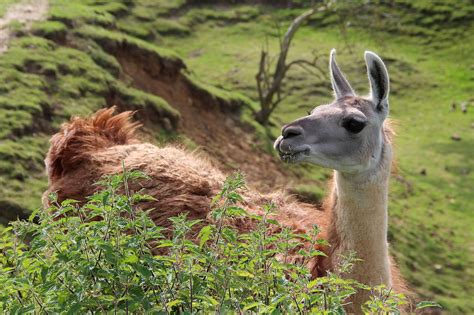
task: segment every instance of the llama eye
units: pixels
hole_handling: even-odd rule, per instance
[[[309,111],[307,112],[308,116],[311,115],[311,111]]]
[[[366,126],[366,122],[352,118],[344,121],[343,122],[342,126],[348,131],[352,133],[356,134],[362,131],[362,129]]]

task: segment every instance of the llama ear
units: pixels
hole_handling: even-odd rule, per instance
[[[370,85],[371,98],[375,105],[378,111],[388,111],[389,82],[389,78],[387,70],[385,65],[379,56],[372,52],[366,50],[365,57]]]
[[[339,68],[336,62],[335,58],[335,54],[336,50],[332,49],[330,53],[330,61],[329,65],[331,80],[336,99],[339,99],[346,96],[356,96],[352,88],[347,80]]]

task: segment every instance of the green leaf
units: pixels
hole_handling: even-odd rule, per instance
[[[252,278],[256,277],[254,275],[249,272],[245,270],[238,270],[234,273],[237,275],[243,277]]]
[[[320,284],[320,279],[316,279],[314,280],[313,280],[307,284],[307,288],[310,289],[314,287],[315,286]]]
[[[185,303],[182,300],[178,299],[168,302],[167,306],[170,308],[172,308],[172,307]]]
[[[278,226],[280,226],[280,223],[277,221],[273,219],[267,219],[267,223]]]
[[[102,196],[102,203],[103,205],[107,205],[108,203],[108,201],[110,196],[109,192],[105,191],[104,192]]]
[[[254,302],[249,304],[248,304],[244,306],[243,310],[246,311],[259,306],[260,305],[262,304],[259,302]]]
[[[79,201],[72,199],[67,199],[61,202],[61,206],[65,207],[71,205],[77,204]]]
[[[136,265],[134,266],[140,275],[141,275],[146,279],[148,280],[149,279],[152,277],[152,273],[146,266],[140,265]]]
[[[43,266],[41,269],[41,278],[44,284],[45,281],[46,282],[48,271],[49,271],[48,268]]]
[[[443,307],[439,304],[435,302],[431,301],[421,301],[423,302],[419,302],[416,306],[416,309],[421,309],[425,308],[432,307],[442,308]]]
[[[208,226],[203,227],[200,231],[198,236],[200,240],[199,246],[202,248],[204,244],[208,241],[211,235],[213,230],[212,226],[208,225]]]
[[[170,247],[174,246],[174,245],[173,241],[169,240],[161,240],[159,244],[155,247],[157,248],[161,248]]]
[[[69,314],[71,315],[78,314],[81,309],[81,304],[77,302],[73,302],[70,307],[67,313],[69,315]]]
[[[239,217],[246,216],[247,212],[242,208],[232,206],[234,207],[231,207],[227,208],[227,212],[226,212],[229,217]]]
[[[222,196],[221,194],[218,194],[212,198],[211,203],[211,207],[212,207],[219,201]]]
[[[28,218],[28,221],[32,222],[37,214],[40,210],[40,208],[36,208],[30,215]]]
[[[144,194],[134,194],[132,197],[133,201],[136,202],[151,201],[155,201],[158,200],[154,197],[150,195]]]
[[[216,299],[211,296],[204,296],[202,297],[203,296],[199,297],[206,301],[210,303],[212,306],[216,306],[220,304],[219,303]]]
[[[128,264],[132,264],[138,262],[138,256],[135,255],[135,254],[131,254],[129,255],[125,258],[122,261],[122,263]]]
[[[228,199],[234,202],[242,201],[243,199],[241,195],[235,192],[230,192],[232,193],[229,193],[227,197],[228,197]]]

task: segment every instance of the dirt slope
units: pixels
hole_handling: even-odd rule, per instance
[[[15,4],[9,7],[5,15],[0,20],[0,54],[4,52],[8,49],[8,44],[11,37],[12,33],[8,25],[14,21],[17,21],[23,24],[25,29],[28,29],[33,21],[43,20],[46,16],[48,9],[48,0],[37,0],[29,1],[25,0],[17,4]]]
[[[127,50],[120,50],[115,53],[125,75],[132,78],[134,87],[159,96],[166,100],[169,104],[179,110],[181,117],[179,127],[179,131],[187,136],[200,146],[216,164],[221,169],[228,172],[238,169],[244,172],[250,183],[254,185],[258,183],[259,189],[266,191],[277,186],[285,186],[288,176],[282,168],[280,162],[274,157],[265,152],[256,145],[256,140],[253,131],[239,120],[233,110],[219,105],[219,100],[204,91],[200,90],[180,71],[169,71],[162,67],[150,64],[147,59],[136,55],[131,55]]]

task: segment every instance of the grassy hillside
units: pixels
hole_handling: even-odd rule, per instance
[[[8,52],[0,56],[0,75],[3,83],[0,92],[0,184],[4,187],[0,193],[0,206],[3,224],[40,206],[40,196],[46,185],[42,161],[48,146],[47,139],[68,116],[75,114],[88,114],[101,107],[117,104],[123,109],[142,109],[140,118],[145,122],[145,136],[151,141],[159,142],[178,139],[190,146],[201,145],[216,156],[225,169],[246,168],[246,156],[253,153],[257,167],[270,163],[278,176],[253,176],[254,184],[264,186],[274,178],[285,176],[293,190],[316,201],[325,193],[324,181],[331,172],[312,166],[281,166],[273,156],[262,157],[261,148],[268,150],[271,140],[262,129],[248,124],[256,95],[254,81],[261,47],[267,40],[271,52],[277,51],[278,21],[282,30],[301,9],[251,5],[227,6],[197,6],[180,1],[93,1],[51,0],[49,21],[36,23],[30,32],[20,33]],[[314,54],[320,55],[320,66],[325,70],[329,49],[336,48],[340,65],[358,92],[366,94],[368,86],[362,52],[367,49],[379,53],[387,63],[392,82],[391,115],[399,124],[396,152],[398,162],[397,173],[393,176],[390,200],[390,239],[393,251],[404,275],[421,296],[438,301],[451,313],[474,313],[472,301],[474,266],[473,198],[474,108],[471,104],[466,113],[461,113],[459,103],[473,100],[474,78],[473,41],[473,5],[468,2],[396,1],[392,6],[382,7],[364,6],[353,15],[350,7],[337,7],[317,15],[296,34],[289,58],[312,58]],[[313,75],[295,67],[289,74],[285,89],[290,93],[273,117],[274,125],[266,132],[276,137],[281,125],[303,115],[315,106],[331,101],[328,77]],[[202,127],[192,122],[197,113],[206,121],[222,122],[210,127],[222,137],[208,141]],[[237,149],[217,149],[228,139],[244,139],[230,144],[247,153],[240,157]],[[225,114],[195,112],[195,108],[215,107]],[[225,116],[236,117],[241,112],[244,124],[225,120]],[[183,97],[173,95],[173,90],[185,91]],[[458,103],[456,111],[451,111],[452,102]],[[247,131],[234,134],[239,126]],[[451,140],[452,135],[460,136],[460,141]],[[187,105],[185,97],[194,101]]]

